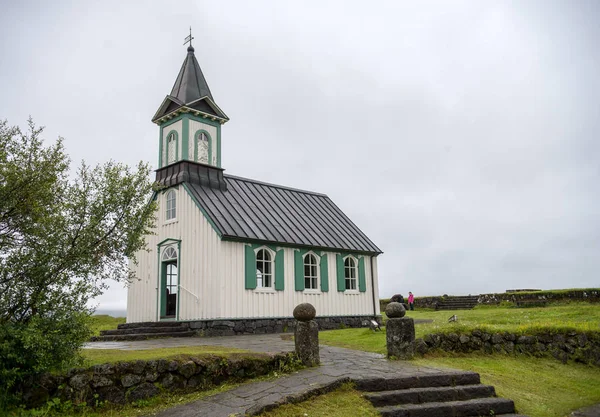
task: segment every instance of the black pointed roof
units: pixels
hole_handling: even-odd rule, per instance
[[[165,99],[152,119],[153,122],[160,122],[160,119],[185,106],[189,111],[219,118],[223,123],[229,119],[225,114],[216,104],[210,90],[199,64],[194,54],[194,48],[190,45],[187,50],[187,55],[182,65],[171,92]]]
[[[188,52],[179,73],[172,90],[170,96],[177,98],[181,103],[188,104],[204,97],[208,97],[214,101],[208,85],[205,79],[198,62],[194,54],[194,48],[190,45],[187,50]]]

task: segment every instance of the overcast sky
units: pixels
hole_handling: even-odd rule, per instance
[[[600,1],[326,1],[255,1],[250,2],[16,1],[3,4],[0,19],[0,119],[24,126],[28,115],[45,128],[45,138],[51,142],[61,135],[74,162],[102,163],[112,158],[132,165],[141,159],[157,165],[158,127],[149,121],[172,86],[187,52],[183,40],[192,25],[196,55],[216,101],[231,119],[222,129],[222,163],[229,174],[325,193],[385,252],[379,259],[380,296],[411,291],[416,295],[475,294],[518,288],[600,287]],[[126,291],[116,285],[100,300],[100,309],[125,308]]]

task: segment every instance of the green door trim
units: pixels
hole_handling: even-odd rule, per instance
[[[157,276],[157,312],[158,314],[157,321],[179,321],[180,313],[180,300],[181,288],[180,284],[181,270],[181,239],[167,238],[157,243],[158,278]],[[172,243],[177,243],[177,295],[176,314],[175,318],[163,318],[163,307],[166,313],[166,286],[162,285],[166,282],[166,269],[165,265],[174,260],[164,261],[161,260],[161,248]]]

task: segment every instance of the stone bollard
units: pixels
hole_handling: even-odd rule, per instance
[[[387,305],[385,312],[388,317],[386,328],[386,337],[388,357],[392,356],[401,359],[412,359],[414,356],[414,348],[415,336],[414,319],[405,316],[406,311],[402,304],[396,302],[392,302]]]
[[[318,333],[318,324],[313,320],[316,314],[314,306],[309,303],[302,303],[294,308],[293,315],[297,321],[295,329],[295,351],[302,363],[306,366],[315,366],[320,363]]]

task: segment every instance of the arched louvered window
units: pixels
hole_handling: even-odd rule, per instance
[[[196,137],[195,152],[196,152],[195,159],[196,162],[208,164],[210,163],[209,158],[209,137],[205,132],[201,131],[197,133]]]
[[[177,158],[177,137],[175,132],[170,132],[167,138],[167,164],[170,164],[176,162]]]

